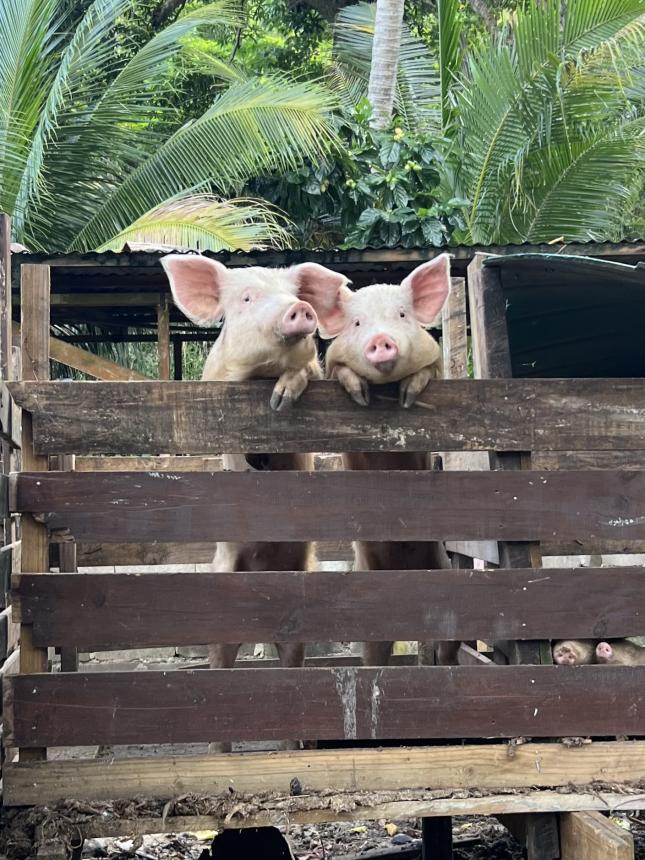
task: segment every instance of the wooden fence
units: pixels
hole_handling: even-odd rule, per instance
[[[112,800],[144,795],[161,799],[192,792],[225,795],[227,791],[285,793],[296,774],[310,792],[410,790],[406,799],[371,798],[345,808],[326,800],[270,802],[243,823],[271,820],[287,807],[292,821],[418,815],[644,808],[645,742],[603,742],[618,735],[645,737],[645,667],[588,666],[573,670],[550,665],[544,646],[532,665],[392,666],[368,669],[355,665],[164,672],[47,672],[47,648],[93,650],[240,641],[501,640],[535,641],[570,637],[601,638],[645,635],[645,568],[544,569],[532,545],[641,547],[645,539],[645,469],[634,468],[644,448],[645,380],[446,380],[432,382],[412,410],[402,411],[390,391],[379,392],[368,410],[356,406],[332,383],[315,383],[290,413],[277,415],[268,410],[270,383],[47,382],[47,284],[35,267],[24,267],[35,312],[22,321],[23,352],[31,359],[21,381],[8,386],[22,412],[23,471],[10,477],[5,510],[23,518],[22,573],[14,578],[13,611],[21,625],[21,672],[4,682],[5,746],[19,748],[20,756],[3,774],[6,804],[51,804],[65,798]],[[439,540],[504,542],[508,550],[499,569],[168,574],[49,573],[49,540],[85,545],[187,545],[250,539],[264,541]],[[49,470],[49,457],[180,455],[199,458],[221,452],[312,451],[391,451],[496,452],[501,465],[509,454],[567,457],[574,468],[427,472],[236,473],[187,469],[105,470],[97,460],[86,460],[83,469]],[[425,742],[419,749],[345,749],[275,755],[124,758],[119,760],[45,761],[47,747],[278,740],[287,737],[349,742]],[[575,751],[550,743],[531,743],[511,754],[508,747],[491,741],[522,736],[540,740],[585,735],[601,740]],[[437,790],[486,788],[485,796],[437,797]],[[528,548],[531,567],[509,563],[516,547]],[[228,805],[207,821],[236,823]],[[112,821],[99,832],[126,833],[125,824]],[[464,738],[478,742],[464,747],[431,744]],[[574,783],[576,793],[553,790]]]

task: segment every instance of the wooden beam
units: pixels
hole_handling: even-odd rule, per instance
[[[158,353],[159,379],[164,380],[170,380],[170,328],[169,301],[167,296],[161,295],[157,309],[157,333]]]
[[[233,791],[237,794],[289,793],[289,783],[296,774],[307,791],[397,791],[425,787],[432,791],[472,789],[512,791],[590,785],[597,781],[608,783],[636,782],[645,776],[645,741],[597,742],[573,749],[557,743],[530,743],[514,747],[512,756],[506,743],[411,747],[354,748],[295,752],[263,752],[227,755],[180,755],[137,758],[55,760],[12,764],[5,774],[4,799],[8,806],[50,804],[71,797],[94,801],[143,797],[165,799],[175,795],[180,786],[182,793],[204,795]]]
[[[641,692],[645,677],[645,667],[591,665],[568,671],[556,666],[491,666],[410,667],[199,670],[195,671],[38,674],[14,676],[5,684],[6,743],[24,747],[225,741],[276,740],[301,737],[328,740],[512,737],[568,737],[572,736],[645,735],[645,717]],[[270,710],[259,703],[272,701]]]
[[[50,577],[24,574],[14,583],[13,610],[22,622],[33,624],[33,642],[40,646],[76,647],[85,651],[133,647],[140,648],[241,641],[266,642],[366,641],[435,639],[439,640],[546,639],[635,636],[642,632],[645,613],[645,567],[607,569],[441,570],[287,572],[60,574]],[[609,587],[621,600],[608,600]]]
[[[634,860],[634,841],[631,835],[598,812],[568,812],[560,816],[561,860]]]
[[[126,368],[114,362],[50,336],[49,341],[49,357],[59,362],[89,375],[97,379],[108,381],[124,381],[145,380],[149,378],[137,371]],[[14,340],[19,341],[20,337],[20,327],[19,323],[13,323],[13,332]]]
[[[21,375],[23,380],[40,381],[49,379],[50,272],[48,267],[36,265],[22,265],[21,270],[21,352],[22,364]],[[48,535],[46,527],[27,513],[21,517],[21,570],[42,573],[49,571],[49,556]],[[34,646],[32,639],[32,629],[30,625],[21,625],[20,636],[20,673],[47,672],[47,649]],[[31,414],[22,413],[22,468],[42,475],[48,469],[48,457],[35,452],[33,442],[33,426]],[[40,760],[46,758],[46,749],[41,746],[33,749],[22,749],[19,753],[21,760]]]
[[[10,391],[22,407],[34,413],[38,452],[88,454],[218,454],[224,451],[249,452],[315,450],[319,452],[401,450],[545,451],[550,450],[643,450],[641,418],[645,410],[645,380],[585,380],[455,379],[431,381],[413,409],[401,411],[395,390],[374,391],[370,408],[357,407],[334,382],[313,382],[299,403],[286,415],[270,411],[269,400],[273,382],[258,380],[240,383],[148,381],[125,387],[117,382],[81,383],[50,382],[38,385],[10,383]],[[78,420],[68,421],[72,413]]]
[[[78,542],[136,542],[160,540],[174,542],[227,541],[390,540],[407,541],[440,540],[580,540],[586,537],[627,541],[645,538],[645,471],[551,472],[547,476],[528,471],[509,472],[276,472],[166,473],[153,471],[104,473],[23,473],[10,478],[12,511],[43,515],[50,529],[69,529]]]

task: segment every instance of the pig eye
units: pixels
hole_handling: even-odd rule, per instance
[[[358,320],[356,320],[354,324],[356,328],[360,326],[360,321]]]
[[[243,296],[243,301],[247,303],[250,303],[251,301],[251,297],[248,293]]]
[[[400,312],[400,318],[405,318],[406,316],[405,312],[401,311]]]

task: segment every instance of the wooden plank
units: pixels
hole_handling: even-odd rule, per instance
[[[616,825],[598,812],[586,812],[564,813],[560,819],[561,860],[634,860],[634,843],[632,835]]]
[[[506,322],[506,311],[504,299],[499,282],[499,273],[496,269],[488,268],[483,265],[486,254],[477,253],[467,269],[474,374],[477,379],[511,378],[512,374],[511,361]],[[525,445],[523,450],[531,450],[535,445]]]
[[[116,363],[83,349],[76,347],[52,336],[49,340],[49,357],[61,363],[101,380],[112,381],[124,381],[145,380],[149,378],[137,371],[126,368]],[[20,326],[17,322],[12,327],[14,339],[19,342],[20,336]]]
[[[116,817],[100,814],[83,818],[82,827],[84,837],[130,837],[152,833],[175,833],[209,831],[233,827],[282,826],[287,815],[290,824],[318,824],[331,821],[355,821],[359,812],[361,820],[396,820],[432,816],[497,815],[507,813],[532,813],[618,809],[622,811],[640,810],[645,806],[645,794],[626,795],[618,792],[593,792],[570,794],[546,791],[515,794],[494,794],[482,796],[438,798],[421,794],[419,799],[377,802],[375,797],[368,799],[359,797],[356,804],[351,796],[345,799],[349,809],[341,812],[330,797],[312,798],[312,809],[304,803],[282,797],[273,802],[263,802],[261,811],[248,815],[228,815],[229,803],[224,805],[219,815],[188,816],[166,816],[131,818]]]
[[[9,806],[54,803],[63,798],[82,797],[89,801],[147,797],[164,799],[175,795],[178,789],[187,794],[218,794],[232,790],[239,793],[287,792],[293,776],[297,774],[308,791],[395,791],[423,787],[432,790],[461,790],[473,788],[488,791],[589,785],[597,781],[605,783],[635,782],[645,777],[645,742],[598,742],[572,749],[555,743],[529,743],[515,747],[511,756],[507,745],[498,743],[453,746],[357,748],[295,752],[264,752],[235,755],[191,755],[121,758],[105,761],[95,759],[21,763],[10,766],[5,776],[4,799]]]
[[[158,361],[159,379],[164,380],[170,380],[170,322],[169,301],[167,296],[162,295],[157,306],[157,329]]]
[[[461,570],[428,571],[278,572],[103,574],[58,574],[48,577],[21,575],[13,593],[14,610],[22,622],[33,624],[33,642],[40,646],[75,646],[85,651],[129,647],[139,648],[241,641],[264,642],[370,641],[510,639],[617,638],[642,634],[645,611],[645,567],[609,569]]]
[[[102,457],[98,456],[76,457],[75,462],[76,471],[164,471],[221,471],[222,465],[221,457],[213,456],[160,456],[138,457]]]
[[[442,342],[444,373],[445,378],[452,379],[468,378],[467,324],[466,291],[464,278],[452,278],[450,294],[442,312]]]
[[[135,542],[161,540],[173,542],[228,541],[381,540],[417,541],[428,540],[578,540],[588,537],[626,541],[645,538],[645,471],[585,472],[339,472],[106,473],[25,473],[13,476],[10,503],[14,511],[42,515],[51,529],[69,529],[78,542]]]
[[[50,273],[48,266],[22,265],[21,270],[21,376],[23,380],[40,381],[49,379]],[[43,573],[49,570],[49,549],[47,528],[28,514],[21,516],[21,570]],[[20,625],[20,673],[47,672],[47,650],[33,645],[31,625]],[[22,416],[22,468],[41,475],[48,469],[48,458],[34,451],[32,417],[25,412]],[[46,749],[42,747],[20,750],[20,760],[40,760],[46,758]]]
[[[4,685],[8,744],[25,747],[221,741],[280,740],[286,737],[333,739],[388,739],[645,735],[645,667],[589,666],[566,670],[556,666],[463,666],[206,670],[179,672],[136,672],[17,675]]]
[[[543,470],[574,469],[641,469],[645,463],[645,450],[623,451],[599,451],[571,451],[551,452],[539,451],[533,452],[532,457],[533,468]]]
[[[315,450],[321,452],[395,450],[601,450],[642,450],[642,416],[645,412],[645,379],[571,380],[456,379],[431,381],[413,409],[401,411],[395,391],[375,392],[369,410],[355,405],[335,382],[313,382],[301,400],[287,415],[269,410],[271,380],[237,383],[153,381],[124,386],[114,382],[51,382],[37,386],[10,382],[10,390],[21,406],[34,414],[38,452],[89,454],[206,454],[210,453]]]

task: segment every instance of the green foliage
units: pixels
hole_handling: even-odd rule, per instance
[[[128,42],[126,21],[139,22],[140,5],[133,0],[93,0],[72,30],[69,0],[4,0],[0,5],[0,209],[13,215],[15,238],[32,249],[57,248],[85,250],[111,243],[136,222],[141,240],[153,212],[159,216],[183,202],[182,221],[174,235],[167,217],[165,235],[174,244],[187,235],[187,217],[195,215],[190,240],[199,247],[248,247],[251,222],[258,242],[275,242],[282,234],[271,210],[256,206],[253,215],[206,203],[203,195],[237,196],[247,179],[269,170],[285,171],[298,167],[306,157],[317,161],[334,142],[328,116],[335,99],[318,85],[296,84],[281,75],[254,79],[232,69],[227,77],[220,66],[217,79],[226,79],[204,113],[186,124],[171,104],[183,82],[181,61],[186,39],[197,32],[212,35],[242,26],[243,20],[237,0],[189,4],[187,11],[144,42],[133,46]],[[232,213],[241,229],[234,232]]]
[[[509,17],[508,28],[496,38],[484,38],[469,51],[460,78],[452,89],[455,118],[443,181],[444,195],[461,196],[470,201],[462,241],[478,243],[543,242],[559,238],[586,241],[620,237],[635,185],[642,187],[642,169],[645,157],[645,123],[644,92],[645,22],[642,0],[569,0],[564,8],[558,0],[533,1]]]
[[[369,126],[370,107],[366,101],[361,101],[354,111],[339,124],[338,133],[342,143],[338,157],[290,172],[258,187],[260,192],[288,212],[299,230],[296,241],[302,246],[392,247],[397,246],[411,247],[446,244],[455,228],[465,226],[458,212],[465,201],[451,200],[444,204],[437,202],[436,191],[440,174],[438,155],[427,133],[405,131],[396,121],[385,131],[376,131]]]

